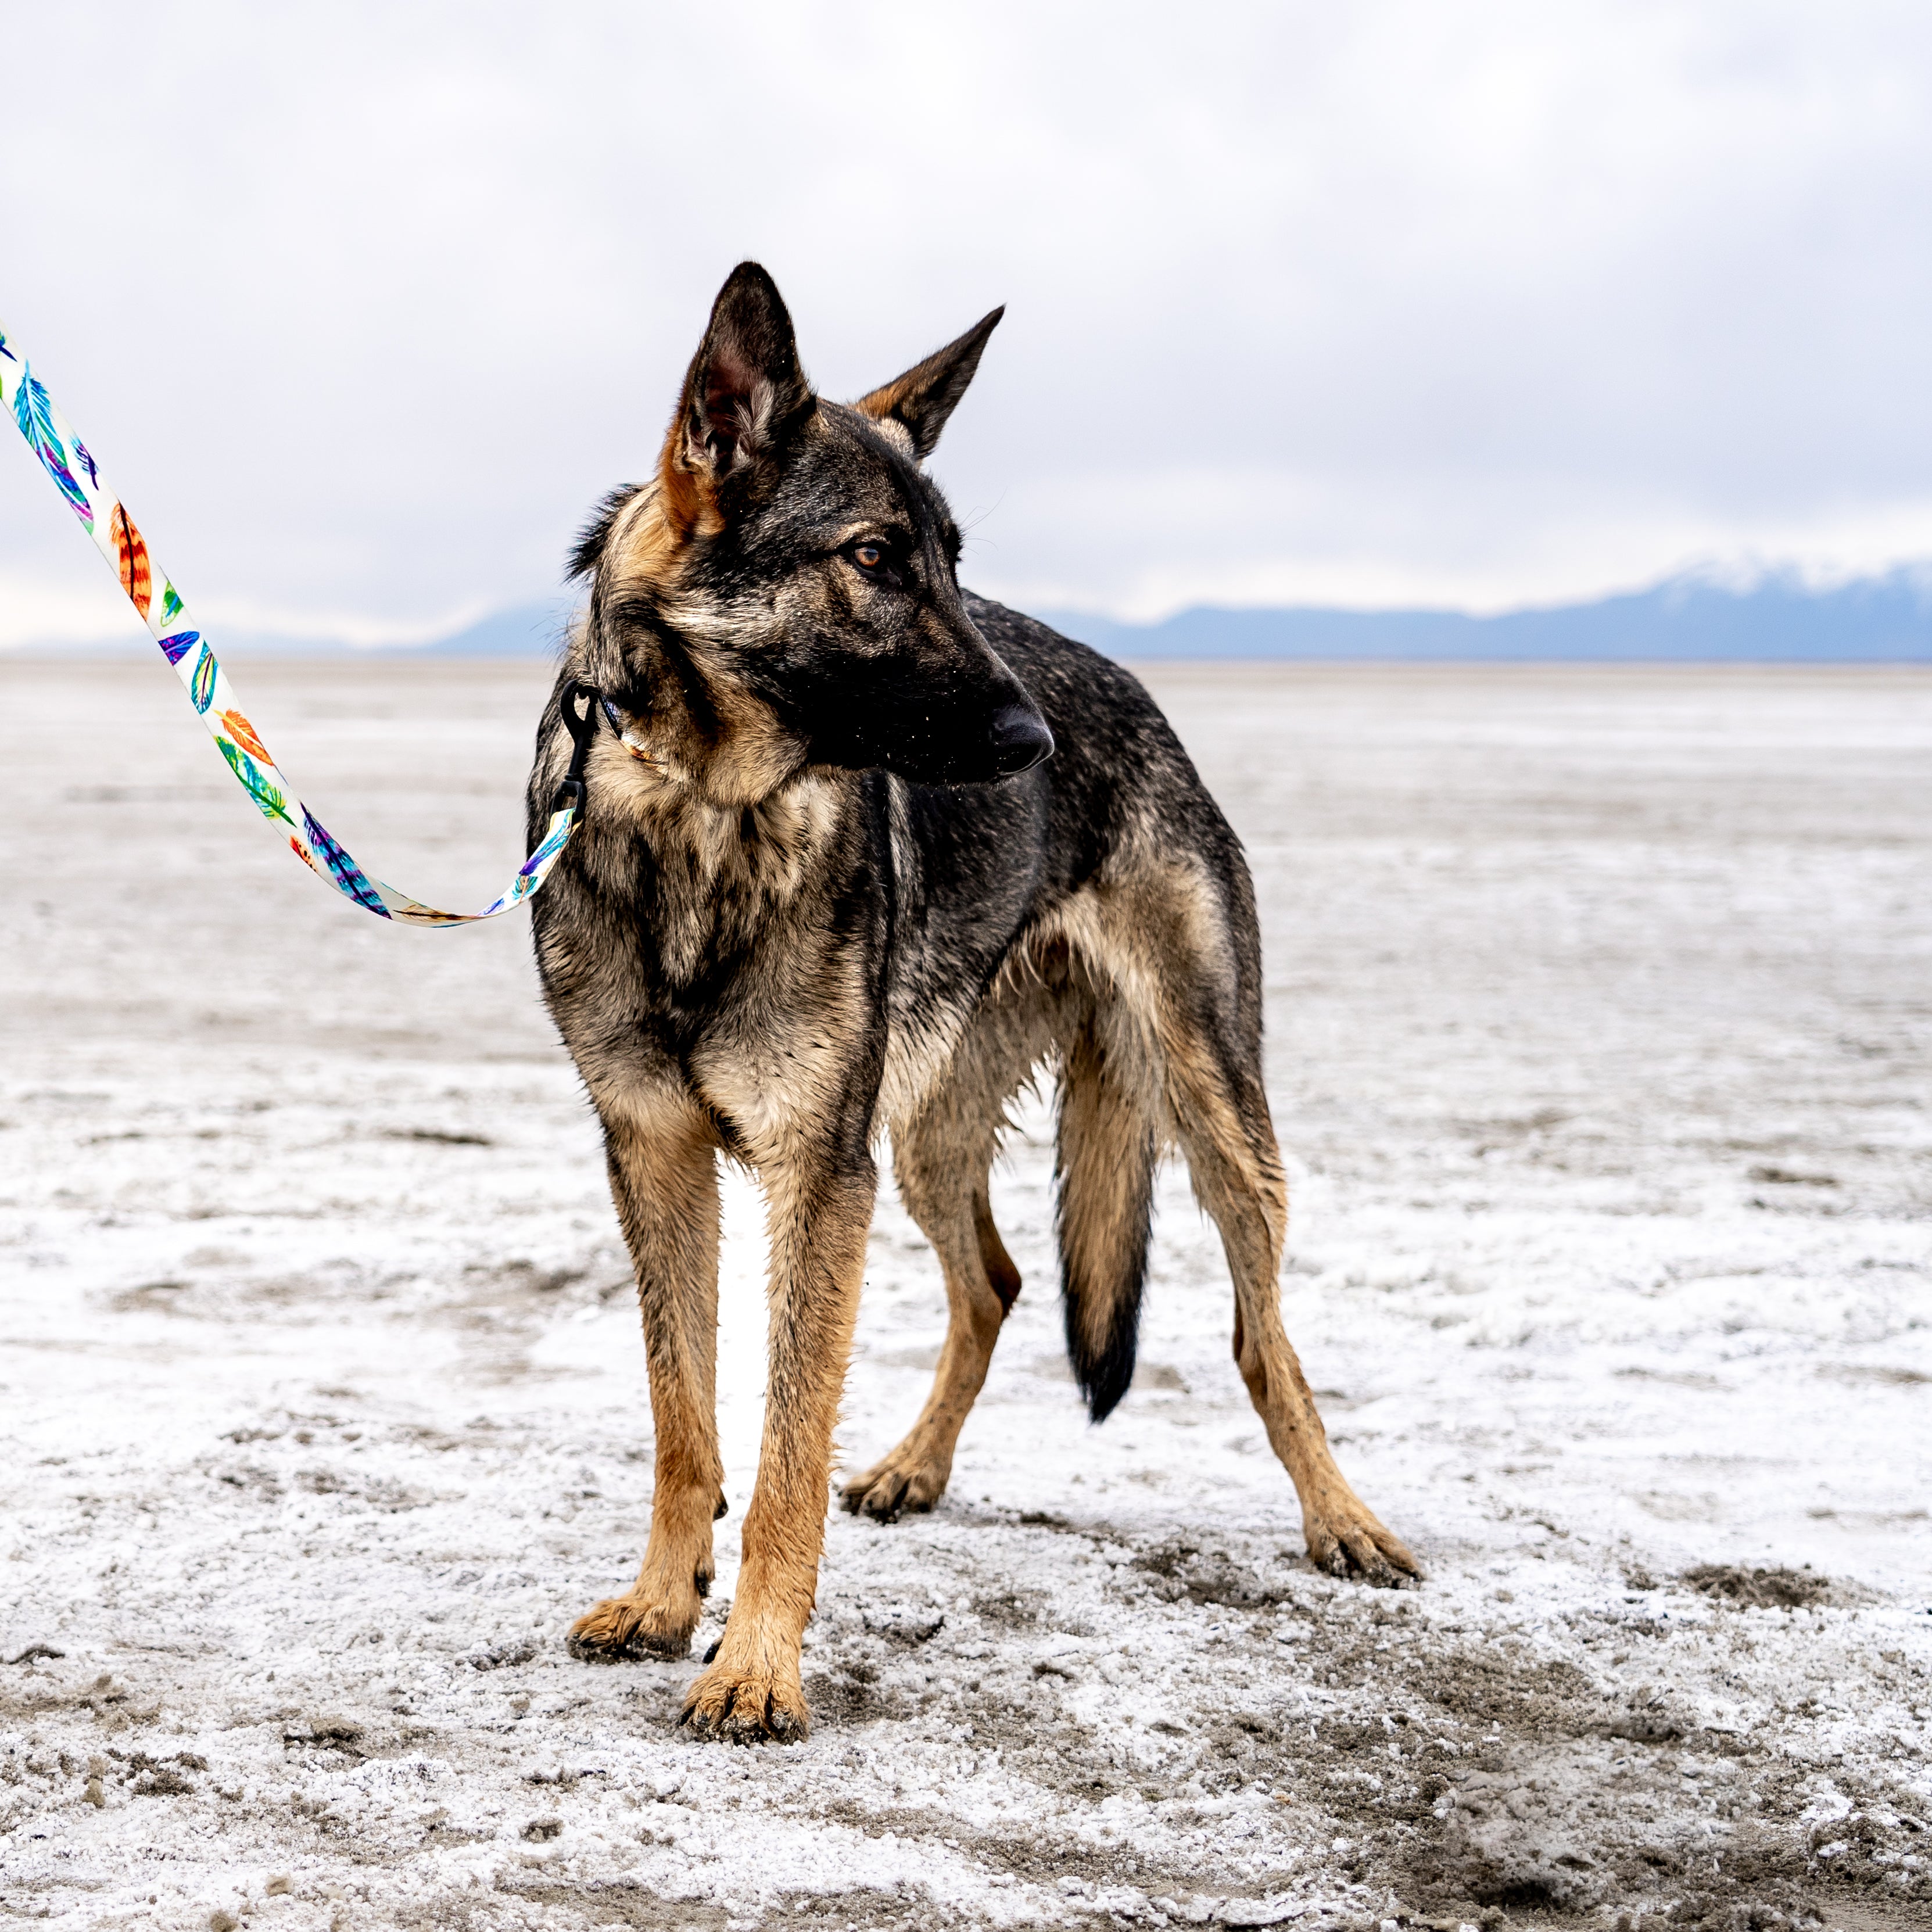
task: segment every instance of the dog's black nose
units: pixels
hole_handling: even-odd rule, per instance
[[[994,714],[989,731],[990,747],[995,770],[1000,777],[1012,776],[1027,771],[1052,755],[1055,747],[1052,735],[1040,715],[1029,705],[1012,704]]]

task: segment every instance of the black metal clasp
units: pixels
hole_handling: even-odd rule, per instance
[[[598,731],[600,712],[606,708],[600,692],[594,687],[574,679],[566,683],[559,700],[562,718],[573,740],[573,752],[566,776],[560,783],[553,802],[553,812],[569,807],[580,812],[585,799],[584,772],[589,749]]]

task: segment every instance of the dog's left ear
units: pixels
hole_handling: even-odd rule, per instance
[[[992,311],[961,337],[915,365],[894,381],[867,394],[854,406],[876,421],[897,422],[909,433],[917,457],[922,460],[931,454],[945,424],[972,380],[986,341],[1004,316],[1004,305]]]

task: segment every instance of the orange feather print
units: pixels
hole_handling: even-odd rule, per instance
[[[120,580],[124,590],[144,620],[148,617],[152,597],[152,578],[148,549],[140,533],[122,506],[117,503],[112,514],[112,528],[116,544]]]
[[[273,759],[244,716],[236,710],[230,710],[218,714],[232,739],[244,750],[266,764],[273,765]]]

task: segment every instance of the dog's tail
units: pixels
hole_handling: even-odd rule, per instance
[[[1058,1238],[1061,1257],[1065,1330],[1071,1366],[1095,1423],[1106,1418],[1132,1381],[1150,1232],[1153,1179],[1158,1150],[1156,1077],[1149,1051],[1135,1039],[1102,1034],[1091,1011],[1062,1046],[1057,1162]]]

